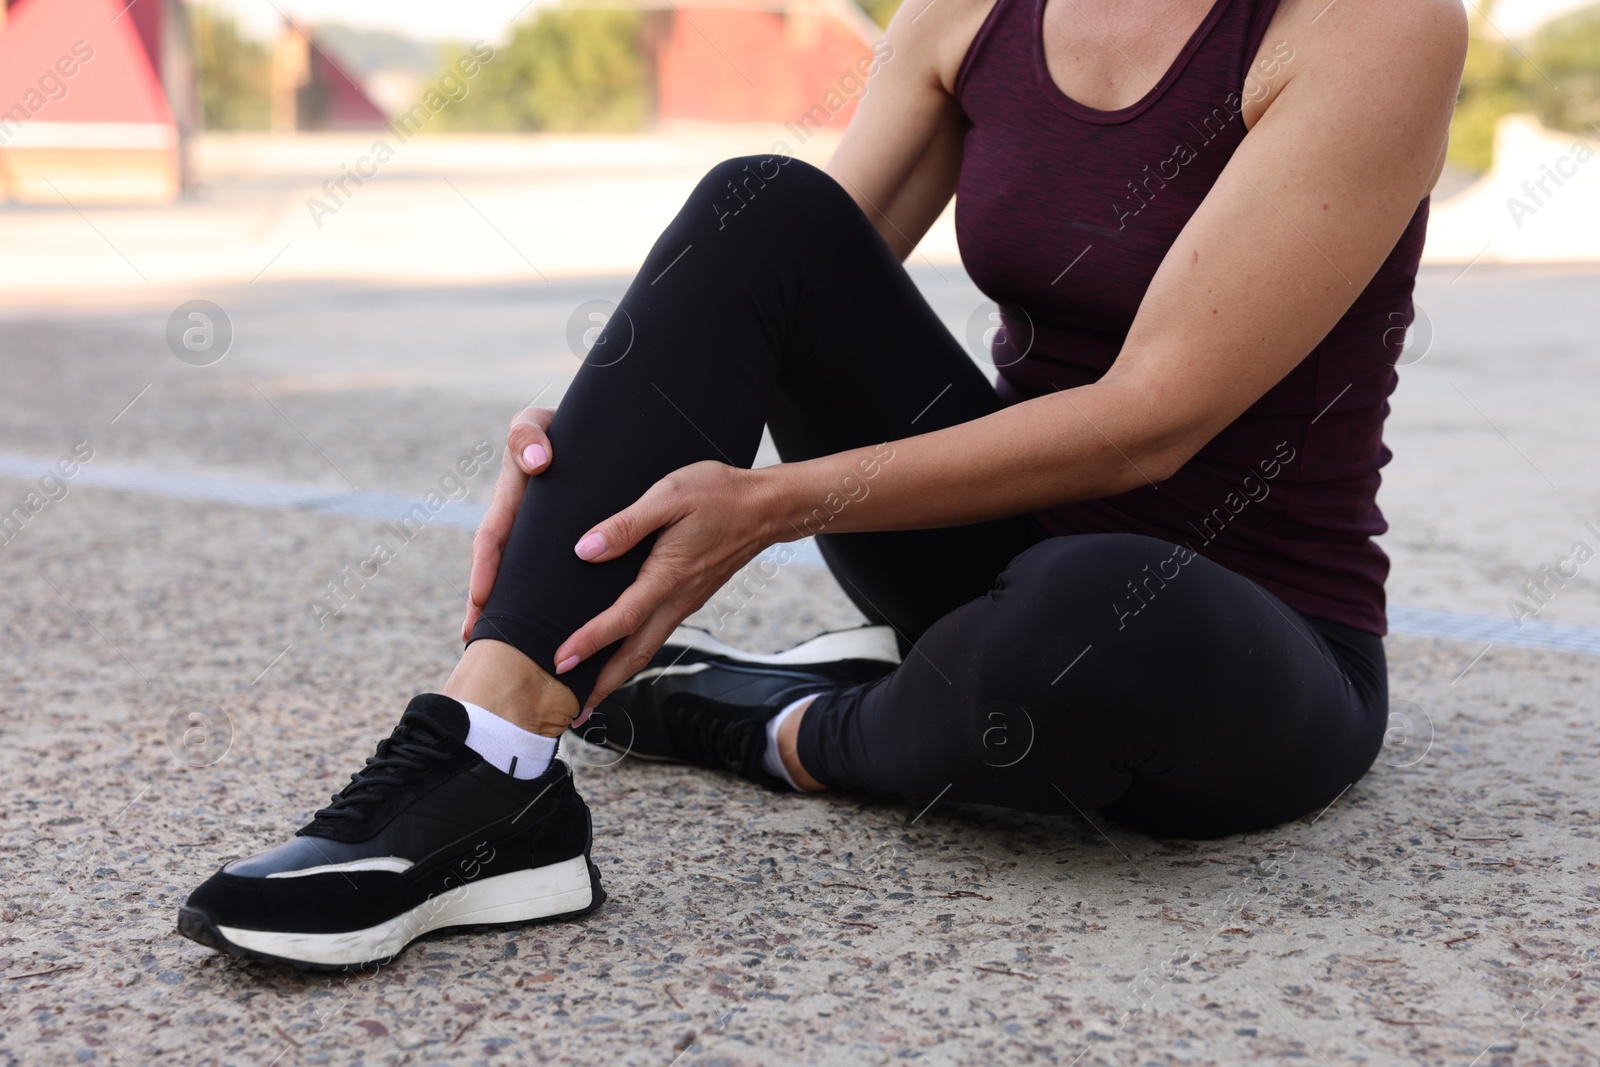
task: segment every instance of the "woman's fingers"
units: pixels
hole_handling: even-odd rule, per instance
[[[558,676],[565,673],[603,648],[636,632],[662,600],[666,590],[659,589],[657,581],[642,572],[639,578],[622,593],[614,604],[589,621],[562,644],[555,653],[555,671]]]
[[[463,640],[470,640],[471,631],[488,599],[498,572],[498,566],[516,513],[514,504],[508,507],[491,506],[474,537],[468,595],[469,601],[463,627]],[[497,497],[500,491],[497,485]]]
[[[463,624],[463,640],[470,640],[471,630],[486,603],[498,572],[498,568],[527,484],[528,476],[520,467],[509,449],[502,455],[501,469],[496,481],[492,498],[473,540],[472,561],[469,582],[467,614]]]
[[[729,520],[741,514],[740,500],[725,478],[729,468],[707,460],[676,471],[659,480],[633,504],[588,530],[573,548],[579,559],[603,563],[621,557],[651,534],[660,531],[650,553],[635,578],[612,605],[575,632],[555,651],[555,674],[564,674],[602,649],[620,642],[618,650],[608,661],[586,707],[591,707],[643,667],[680,621],[699,606],[750,554],[737,558],[750,539],[743,531],[731,530]]]
[[[469,581],[467,614],[463,624],[463,641],[470,640],[472,629],[478,619],[492,589],[505,543],[515,515],[514,507],[508,514],[491,506],[473,540],[472,562]]]
[[[512,421],[507,441],[507,454],[513,457],[518,468],[525,474],[534,475],[546,469],[553,458],[553,448],[547,435],[547,431],[555,414],[554,409],[530,407],[519,413]]]
[[[614,691],[645,667],[686,616],[663,605],[643,626],[627,637],[599,675],[593,691],[584,703],[585,710],[595,708]]]
[[[462,642],[467,642],[471,640],[471,634],[482,613],[480,608],[469,600],[462,628]]]
[[[619,557],[634,547],[645,537],[677,518],[681,510],[672,503],[677,491],[671,474],[656,483],[633,504],[593,527],[574,545],[574,553],[587,562],[603,562]]]
[[[528,476],[546,470],[553,457],[553,448],[546,433],[555,415],[554,408],[528,407],[514,416],[509,428],[506,448],[490,505],[474,538],[467,607],[462,629],[462,640],[468,640],[493,587],[505,546],[526,488]]]

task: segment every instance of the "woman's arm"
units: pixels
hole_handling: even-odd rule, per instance
[[[995,0],[906,0],[895,14],[878,47],[879,66],[826,171],[846,189],[900,259],[905,259],[946,207],[955,189],[960,166],[965,121],[946,85]]]
[[[1241,145],[1158,269],[1114,366],[1096,383],[1024,402],[978,420],[894,443],[894,463],[873,481],[871,494],[829,523],[830,532],[918,528],[968,523],[1116,493],[1164,480],[1298,364],[1337,323],[1386,258],[1438,174],[1464,56],[1466,21],[1456,0],[1420,0],[1392,6],[1372,0],[1340,0],[1311,25],[1315,10],[1285,29],[1296,49],[1297,69]],[[804,519],[874,458],[870,448],[760,470],[774,538],[788,541],[804,534]],[[852,161],[849,166],[871,173],[873,165]]]
[[[615,604],[564,641],[555,658],[584,657],[622,640],[586,703],[591,707],[644,665],[670,632],[767,544],[804,536],[817,508],[842,495],[853,502],[828,519],[829,533],[931,527],[975,522],[1163,481],[1298,364],[1341,318],[1386,258],[1438,174],[1465,52],[1466,23],[1457,0],[1340,0],[1324,5],[1318,0],[1283,26],[1296,50],[1296,73],[1277,92],[1157,270],[1118,358],[1101,381],[1011,406],[987,417],[892,443],[892,464],[873,447],[750,471],[706,461],[675,471],[579,541],[579,556],[592,561],[613,560],[653,531],[661,531],[636,581]],[[896,204],[912,165],[883,158],[864,136],[839,165],[873,198]],[[883,144],[906,150],[892,129],[882,129]],[[870,493],[853,491],[874,468]],[[883,114],[864,108],[869,124]]]
[[[866,93],[826,170],[846,189],[901,260],[907,256],[950,201],[959,171],[963,129],[961,117],[946,86],[994,0],[905,0],[875,51],[878,64]],[[490,594],[528,479],[547,469],[553,450],[547,435],[555,410],[531,407],[514,416],[492,502],[474,538],[468,603],[462,627],[462,640],[468,640]]]

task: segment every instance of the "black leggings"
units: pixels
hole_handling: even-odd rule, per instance
[[[835,788],[1065,814],[1094,808],[1153,833],[1211,837],[1271,825],[1321,808],[1365,772],[1380,749],[1387,722],[1385,660],[1378,636],[1305,617],[1244,577],[1166,542],[1127,533],[1050,537],[1027,515],[966,526],[906,532],[822,534],[818,543],[833,573],[864,615],[898,630],[905,663],[879,682],[820,697],[801,720],[799,758],[811,775]],[[891,441],[984,416],[1001,407],[994,390],[935,314],[869,221],[833,178],[800,161],[778,156],[731,159],[710,171],[660,238],[566,394],[550,432],[556,460],[529,486],[483,618],[472,636],[507,641],[550,670],[556,646],[630,585],[654,539],[605,564],[578,561],[572,546],[590,526],[624,508],[666,473],[706,458],[749,467],[767,425],[785,462]],[[612,650],[608,648],[562,677],[583,700]],[[1118,611],[1132,580],[1147,591],[1147,606],[1136,615]]]

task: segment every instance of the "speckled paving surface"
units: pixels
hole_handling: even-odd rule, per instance
[[[306,976],[220,957],[172,932],[177,904],[216,864],[278,842],[345,780],[413,692],[435,687],[454,661],[469,534],[428,529],[319,632],[305,602],[340,566],[363,557],[377,525],[360,519],[190,502],[75,485],[0,551],[4,580],[0,832],[0,1063],[390,1064],[1151,1063],[1593,1064],[1600,1061],[1600,745],[1595,734],[1600,658],[1520,650],[1478,647],[1398,635],[1388,642],[1399,728],[1378,766],[1320,816],[1240,839],[1198,843],[1155,840],[1108,823],[843,797],[781,798],[729,778],[575,751],[610,903],[581,922],[428,940],[373,976]],[[496,440],[511,409],[572,370],[558,333],[567,308],[594,294],[575,284],[554,310],[508,290],[412,298],[314,292],[239,296],[240,348],[215,368],[184,367],[161,344],[165,311],[90,318],[36,316],[0,323],[0,451],[55,457],[86,438],[103,461],[420,494],[478,439]],[[1419,477],[1416,458],[1505,448],[1468,410],[1449,427],[1428,406],[1408,424],[1398,407],[1395,519],[1417,517],[1396,544],[1397,584],[1412,604],[1491,611],[1568,538],[1562,515],[1541,529],[1515,494],[1535,487],[1514,453],[1474,491]],[[791,566],[730,623],[731,640],[771,650],[858,617],[824,573]],[[1538,416],[1575,401],[1555,382],[1529,402],[1527,434],[1502,424],[1582,507],[1595,504],[1592,427]],[[174,746],[173,716],[224,710],[232,735],[221,759]],[[1593,586],[1575,582],[1551,612],[1593,622]],[[1485,369],[1464,349],[1447,377],[1478,399]],[[1502,530],[1528,549],[1503,550],[1473,532]],[[30,482],[4,477],[3,499],[19,499]]]

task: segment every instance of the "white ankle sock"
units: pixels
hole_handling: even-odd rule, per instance
[[[462,702],[469,716],[470,728],[465,743],[492,765],[518,779],[533,779],[544,773],[556,753],[559,739],[546,737],[527,731],[486,709],[471,703]]]
[[[765,728],[767,741],[762,760],[762,766],[764,770],[787,783],[798,792],[802,788],[796,783],[784,765],[780,755],[777,737],[779,729],[785,720],[801,706],[813,699],[818,694],[811,694],[800,698],[787,705],[770,720]]]

